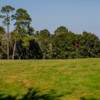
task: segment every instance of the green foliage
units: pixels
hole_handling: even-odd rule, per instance
[[[51,59],[52,57],[52,50],[51,37],[50,32],[46,29],[42,30],[41,30],[38,36],[38,42],[40,47],[43,54],[43,59]]]
[[[99,55],[100,49],[100,42],[99,38],[95,35],[87,32],[83,32],[83,35],[78,35],[76,36],[78,41],[78,45],[79,57],[100,57]]]
[[[6,25],[6,26],[10,24],[10,18],[9,13],[14,11],[16,9],[8,5],[4,7],[2,7],[1,12],[2,13],[6,14],[4,15],[0,15],[0,18],[4,18],[4,22],[3,20],[4,25]]]
[[[0,56],[1,60],[3,58],[9,58],[8,55],[10,52],[10,58],[14,59],[14,56],[17,60],[18,58],[21,59],[70,59],[78,57],[79,58],[99,58],[100,56],[100,39],[94,34],[86,32],[86,31],[81,34],[76,34],[68,30],[65,26],[61,26],[57,28],[54,32],[54,34],[52,34],[46,29],[38,31],[35,31],[33,27],[30,26],[32,20],[30,16],[27,11],[27,10],[20,8],[16,10],[15,14],[11,15],[10,13],[14,11],[15,10],[13,7],[9,6],[4,6],[6,7],[2,7],[1,12],[5,15],[0,15],[0,18],[4,18],[3,22],[7,27],[7,32],[8,34],[5,33],[5,29],[2,27],[0,27]],[[9,27],[10,21],[11,19],[15,21],[14,25],[15,27],[15,28],[10,34],[9,31]],[[76,42],[77,42],[77,51],[75,47],[74,47]],[[78,53],[75,52],[78,51]],[[9,49],[11,50],[8,50]],[[79,55],[76,55],[77,54]],[[6,56],[7,54],[7,57]]]
[[[4,13],[6,15],[0,15],[0,18],[4,18],[3,23],[6,27],[7,25],[7,34],[9,35],[6,36],[7,46],[7,52],[6,50],[7,54],[7,59],[9,59],[9,51],[10,53],[9,48],[10,48],[9,43],[10,38],[9,31],[10,20],[11,18],[10,13],[14,11],[16,9],[8,5],[6,6],[1,8],[1,13]]]
[[[5,33],[5,29],[1,26],[0,27],[0,34]]]
[[[75,40],[74,41],[75,34],[71,32],[64,32],[66,33],[62,32],[64,33],[59,33],[59,34],[54,36],[53,43],[54,59],[55,58],[63,59],[70,58],[74,58],[75,56],[75,50],[74,46]]]
[[[15,10],[16,9],[12,7],[8,5],[4,7],[2,7],[1,12],[4,13],[6,12],[7,13],[11,12]]]
[[[5,32],[5,30],[1,25],[0,27],[0,59],[5,58],[6,58],[6,53],[7,55],[6,51],[7,47],[6,48],[7,36]]]
[[[36,41],[33,36],[27,36],[25,37],[24,35],[23,39],[17,42],[17,46],[16,50],[17,52],[15,53],[18,53],[19,57],[22,57],[19,59],[41,59],[42,57],[42,53],[40,49],[39,45]],[[18,57],[17,56],[17,58],[18,58]]]
[[[24,29],[28,27],[30,24],[31,20],[30,16],[27,12],[27,11],[21,8],[17,10],[16,11],[15,15],[12,16],[12,19],[15,20],[16,20],[15,25],[20,28],[19,29],[19,31],[21,27],[23,29],[24,27]]]
[[[68,32],[68,29],[66,27],[62,26],[58,27],[55,31],[56,36],[57,34],[61,33],[65,32],[63,33]]]
[[[33,40],[33,36],[27,36],[29,37],[24,37],[23,42],[22,46],[23,44],[23,46],[28,48],[29,46],[29,41]]]
[[[34,28],[29,26],[29,24],[27,28],[28,32],[28,35],[34,35]]]

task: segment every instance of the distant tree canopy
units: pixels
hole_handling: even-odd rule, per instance
[[[60,33],[68,32],[68,29],[66,28],[67,27],[61,26],[57,28],[54,33],[57,35]]]
[[[78,58],[85,58],[94,57],[99,58],[100,56],[100,40],[95,34],[89,33],[85,31],[81,34],[76,34],[68,30],[65,26],[61,26],[57,28],[54,32],[54,34],[49,32],[48,29],[44,29],[39,31],[35,31],[33,27],[31,25],[30,27],[32,19],[31,18],[27,11],[27,10],[20,8],[16,10],[14,8],[8,5],[4,7],[2,7],[1,12],[6,15],[2,15],[1,13],[0,18],[4,18],[3,22],[7,27],[7,31],[4,27],[0,26],[0,59],[40,59],[71,59],[76,58],[76,48],[74,47],[76,42],[77,42],[77,54]],[[11,21],[14,21],[14,25],[15,29],[11,32],[9,32],[9,28],[10,28],[9,24],[11,24]],[[14,11],[15,10],[15,13],[9,15],[10,12]],[[10,20],[11,19],[13,20]]]

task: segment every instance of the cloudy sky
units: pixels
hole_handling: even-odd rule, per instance
[[[71,31],[75,33],[80,34],[84,31],[90,32],[95,34],[100,37],[100,0],[0,0],[0,9],[3,7],[1,6],[10,5],[16,8],[16,9],[21,8],[26,9],[30,15],[32,19],[32,23],[31,26],[36,30],[48,29],[53,35],[54,30],[58,27],[60,26],[64,26],[68,28]],[[12,24],[10,30],[13,30],[13,26]],[[0,20],[0,25],[2,25],[2,20]]]

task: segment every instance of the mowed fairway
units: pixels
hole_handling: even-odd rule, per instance
[[[16,60],[14,61],[0,60],[0,93],[13,95],[20,94],[20,96],[26,93],[30,87],[34,88],[38,88],[45,93],[52,89],[56,91],[57,94],[63,94],[63,96],[59,99],[62,100],[99,100],[100,98],[100,59],[74,59],[72,60]]]

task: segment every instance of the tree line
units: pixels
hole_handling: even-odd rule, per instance
[[[35,31],[31,24],[32,19],[31,18],[27,11],[27,10],[20,8],[16,10],[15,9],[15,8],[8,5],[6,6],[1,8],[1,13],[0,17],[2,20],[4,26],[5,24],[6,28],[6,29],[2,26],[0,26],[0,59],[69,59],[76,58],[76,48],[74,48],[75,43],[77,42],[78,58],[90,58],[88,57],[95,58],[99,58],[100,56],[100,41],[98,37],[96,35],[85,31],[81,34],[76,34],[68,30],[66,27],[62,26],[58,27],[54,32],[52,35],[47,29],[44,29],[39,31]],[[9,32],[10,25],[12,22],[13,20],[14,30],[11,32]]]

